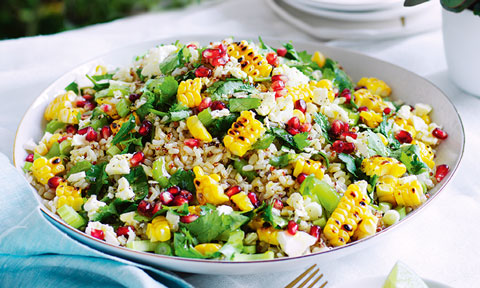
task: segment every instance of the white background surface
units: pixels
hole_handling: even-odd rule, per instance
[[[366,277],[386,275],[397,260],[402,260],[424,278],[429,278],[456,287],[477,287],[480,280],[480,246],[477,242],[480,237],[480,187],[479,166],[480,154],[480,100],[457,89],[447,77],[441,30],[428,33],[407,38],[384,41],[345,42],[337,41],[328,44],[359,51],[401,66],[429,79],[442,89],[455,104],[463,120],[467,139],[464,158],[454,179],[432,204],[415,218],[383,237],[383,241],[376,246],[333,262],[318,264],[332,286]],[[237,1],[232,0],[218,5],[206,5],[173,12],[149,14],[55,35],[0,41],[0,151],[11,157],[14,135],[19,121],[33,99],[55,79],[81,63],[119,47],[140,41],[178,35],[203,34],[247,35],[254,37],[258,35],[276,37],[286,40],[312,40],[308,37],[277,18],[262,1],[255,0]],[[305,267],[292,267],[292,272],[237,276],[182,275],[186,280],[199,287],[282,287],[295,278]]]

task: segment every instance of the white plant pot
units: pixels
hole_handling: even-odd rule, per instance
[[[471,10],[465,10],[460,13],[455,13],[443,10],[443,29],[445,53],[450,77],[458,87],[466,92],[480,97],[480,16],[475,16]]]

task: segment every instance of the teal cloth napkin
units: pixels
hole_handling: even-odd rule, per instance
[[[52,225],[41,212],[33,191],[25,179],[10,163],[7,157],[0,152],[0,287],[136,287],[192,287],[191,285],[171,273],[135,263],[100,252],[78,242]]]

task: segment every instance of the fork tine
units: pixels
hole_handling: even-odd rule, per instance
[[[290,283],[286,286],[284,287],[287,288],[292,288],[306,275],[315,267],[316,267],[316,264],[315,264],[310,267],[303,273],[296,278]]]
[[[323,273],[319,275],[307,288],[312,288],[324,275]],[[325,287],[328,282],[327,280],[325,283],[323,283],[321,287],[318,288],[322,288]]]
[[[301,288],[305,286],[319,271],[319,268],[318,268],[308,277],[306,277],[308,278],[304,280],[297,288]]]

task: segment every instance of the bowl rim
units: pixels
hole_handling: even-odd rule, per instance
[[[278,258],[266,260],[241,261],[206,259],[188,258],[176,256],[171,256],[139,251],[124,247],[111,244],[93,237],[79,230],[72,227],[60,219],[39,201],[39,196],[35,188],[29,183],[30,188],[36,193],[35,197],[39,203],[39,209],[43,212],[44,216],[49,218],[80,237],[85,237],[96,242],[101,245],[106,245],[110,248],[122,250],[123,252],[137,254],[140,256],[153,257],[159,259],[209,264],[222,264],[237,265],[257,263],[271,263],[298,260],[317,256],[338,251],[345,250],[353,246],[359,245],[371,239],[381,236],[399,226],[421,211],[435,199],[451,180],[454,176],[464,156],[465,144],[465,134],[464,125],[460,115],[456,107],[450,98],[436,85],[424,77],[414,72],[389,62],[360,52],[354,51],[344,48],[326,45],[315,41],[301,40],[296,40],[291,40],[295,45],[317,46],[321,49],[322,48],[337,50],[343,53],[352,54],[354,56],[361,57],[376,61],[383,65],[392,66],[404,73],[410,73],[424,81],[430,85],[440,93],[447,100],[454,110],[460,124],[461,140],[461,149],[455,162],[454,168],[450,167],[450,171],[442,182],[435,186],[440,185],[436,193],[420,206],[412,211],[396,224],[388,227],[378,232],[371,236],[337,247],[322,251],[299,256]],[[213,41],[210,39],[222,39],[233,36],[222,34],[184,34],[186,35],[171,36],[154,38],[118,47],[101,54],[93,57],[67,71],[53,81],[44,89],[39,94],[32,103],[28,106],[17,127],[13,144],[13,165],[24,174],[19,163],[16,163],[15,156],[19,131],[26,116],[40,96],[44,94],[59,82],[68,74],[81,67],[91,65],[100,59],[114,53],[134,48],[149,43],[155,43],[164,44],[160,41],[176,41],[173,39],[199,39],[199,41]],[[267,42],[282,41],[281,37],[270,36],[260,37]],[[259,36],[245,35],[240,34],[232,37],[239,39],[257,39]],[[111,255],[115,253],[102,251],[101,252]],[[341,58],[335,60],[341,63]],[[89,245],[92,249],[100,250]]]

